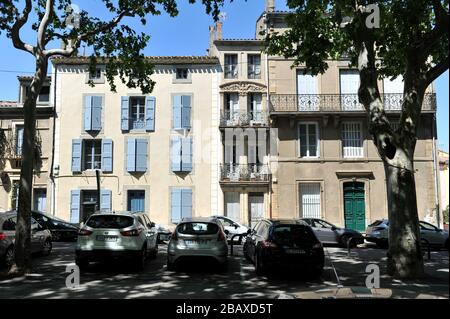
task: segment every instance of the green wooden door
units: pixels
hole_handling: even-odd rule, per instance
[[[365,231],[365,204],[364,183],[354,182],[344,183],[344,204],[345,226],[347,228],[359,231]]]

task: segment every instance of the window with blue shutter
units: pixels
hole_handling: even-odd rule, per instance
[[[181,152],[182,153],[181,158],[181,170],[185,172],[189,172],[192,171],[193,166],[192,162],[192,138],[188,137],[190,138],[181,138],[181,143],[182,147]]]
[[[148,143],[147,139],[142,139],[130,138],[127,142],[127,172],[144,172],[147,170],[148,154]]]
[[[103,139],[102,141],[101,162],[101,167],[103,172],[112,172],[113,168],[113,141],[110,139]]]
[[[112,194],[111,190],[106,190],[102,189],[100,193],[100,210],[105,211],[111,211],[111,200]]]
[[[80,139],[75,139],[73,140],[72,141],[72,162],[71,166],[72,172],[81,172],[82,149],[82,140]]]
[[[130,118],[129,97],[125,96],[124,96],[122,97],[121,98],[121,130],[127,131],[129,130],[130,122]]]
[[[180,95],[175,95],[173,98],[173,128],[176,129],[181,129],[182,127],[182,106],[183,108],[182,100],[182,96]]]
[[[182,208],[181,206],[182,190],[178,188],[172,188],[171,193],[171,219],[172,223],[177,223],[181,221],[182,215]]]
[[[147,169],[147,148],[148,143],[147,139],[136,139],[136,167],[135,171],[138,172],[145,172]]]
[[[172,223],[176,223],[180,222],[182,218],[187,218],[192,217],[192,189],[186,188],[171,188],[171,219]]]
[[[102,96],[86,96],[85,99],[84,122],[84,131],[101,131],[102,125]]]
[[[72,190],[71,192],[70,211],[70,222],[73,223],[79,223],[80,221],[80,215],[81,195],[81,191],[79,190]]]
[[[191,96],[185,95],[186,96],[182,96],[182,128],[185,129],[190,129],[191,125]]]
[[[133,212],[141,212],[145,211],[145,191],[141,190],[131,190],[133,191],[128,191],[128,201],[127,210]]]
[[[145,109],[146,123],[145,123],[147,132],[148,131],[154,131],[155,129],[155,111],[156,101],[155,97],[146,97],[146,104]]]
[[[175,137],[171,139],[171,169],[173,172],[177,172],[181,171],[181,163],[182,147],[181,138],[179,137]]]

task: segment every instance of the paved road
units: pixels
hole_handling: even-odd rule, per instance
[[[256,277],[253,266],[242,257],[242,252],[239,245],[234,256],[230,257],[228,271],[224,273],[216,272],[211,264],[200,264],[182,268],[176,272],[167,271],[165,263],[167,245],[160,245],[157,259],[148,261],[144,271],[136,272],[125,264],[92,264],[89,269],[81,274],[79,287],[72,289],[66,288],[66,265],[73,265],[74,245],[69,243],[55,243],[51,256],[35,258],[33,272],[25,277],[0,280],[0,297],[5,298],[181,298],[271,298],[284,294],[294,295],[300,292],[336,287],[338,283],[332,264],[335,268],[341,285],[365,286],[365,268],[368,262],[381,263],[385,255],[385,250],[370,248],[355,249],[348,258],[346,250],[338,248],[327,248],[327,258],[326,267],[322,277],[314,280],[283,275],[279,277]],[[409,292],[399,294],[395,297],[448,297],[448,252],[433,252],[433,261],[427,264],[432,273],[419,284],[415,283],[395,282],[388,278],[381,278],[382,286]]]

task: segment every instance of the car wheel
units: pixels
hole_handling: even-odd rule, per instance
[[[388,243],[387,241],[383,241],[381,240],[376,242],[377,247],[383,249],[387,249],[388,247]]]
[[[243,252],[244,256],[247,261],[252,262],[252,261],[249,255],[248,256],[247,247],[246,243],[244,243],[243,248]]]
[[[175,267],[174,263],[170,262],[167,258],[167,270],[170,271],[175,271]]]
[[[46,256],[50,255],[50,254],[52,250],[52,244],[51,240],[47,239],[44,243],[43,245],[41,254],[44,256]]]
[[[227,272],[228,268],[228,261],[226,261],[222,263],[219,266],[219,272],[223,272],[221,273]]]
[[[75,260],[75,264],[78,266],[81,271],[86,270],[89,265],[89,261],[83,258],[76,258]]]
[[[445,248],[445,249],[449,250],[449,239],[447,239],[444,246]]]
[[[145,264],[147,255],[147,248],[144,246],[141,250],[139,254],[136,258],[135,263],[136,270],[141,271],[145,268]]]
[[[312,278],[316,279],[321,277],[321,276],[323,272],[323,265],[321,266],[316,267],[318,268],[314,268],[311,270],[311,274]]]
[[[255,269],[256,275],[260,276],[265,274],[266,272],[266,270],[263,264],[262,259],[256,251],[255,258]]]
[[[6,252],[4,258],[4,263],[6,267],[8,270],[14,265],[15,261],[15,251],[13,245],[6,250]]]
[[[158,244],[156,244],[155,248],[151,251],[149,256],[151,259],[155,259],[157,257],[158,249]]]

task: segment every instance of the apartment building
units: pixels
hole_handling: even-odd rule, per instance
[[[130,89],[116,79],[117,89],[114,93],[105,79],[104,66],[99,64],[94,73],[89,72],[88,58],[83,57],[54,59],[52,76],[54,85],[57,117],[55,128],[55,215],[75,223],[84,222],[96,209],[122,211],[145,211],[156,223],[167,224],[177,223],[182,217],[199,216],[209,216],[217,211],[217,198],[211,191],[218,187],[218,169],[211,164],[219,149],[218,120],[218,84],[219,74],[218,61],[215,57],[200,56],[196,57],[148,57],[155,66],[152,80],[157,82],[151,95],[142,95],[139,89]],[[96,170],[100,170],[100,205],[96,208],[97,198]],[[91,80],[96,86],[88,85]]]
[[[16,209],[18,204],[18,195],[21,164],[24,122],[23,115],[23,103],[28,93],[31,82],[31,77],[25,76],[18,76],[18,101],[0,101],[0,129],[5,140],[1,147],[5,147],[5,157],[0,159],[2,162],[0,166],[0,211],[4,211]],[[49,178],[49,174],[51,163],[53,124],[53,109],[50,102],[50,78],[47,77],[38,97],[36,111],[36,138],[37,152],[35,173],[33,179],[32,208],[41,211],[50,211],[51,203],[48,196],[51,192]]]

